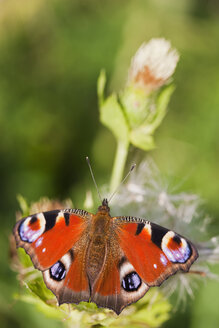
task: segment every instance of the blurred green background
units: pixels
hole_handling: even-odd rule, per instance
[[[206,201],[205,210],[213,218],[210,234],[219,234],[218,170],[219,154],[218,128],[219,114],[219,2],[215,0],[186,0],[182,1],[168,0],[119,0],[115,1],[87,0],[41,0],[0,1],[0,165],[1,199],[0,226],[1,230],[0,249],[0,327],[45,327],[52,323],[54,328],[62,325],[45,317],[32,306],[19,302],[13,304],[13,293],[18,292],[18,284],[15,273],[10,270],[8,252],[8,236],[15,222],[15,213],[18,208],[16,196],[19,192],[29,201],[36,201],[43,196],[61,199],[70,197],[78,208],[82,207],[86,189],[93,187],[85,159],[86,155],[90,156],[99,185],[109,182],[115,149],[115,143],[112,134],[99,124],[96,90],[96,81],[101,68],[105,68],[108,76],[108,91],[119,91],[125,84],[130,60],[141,43],[155,37],[165,37],[180,51],[181,58],[175,74],[176,89],[171,101],[168,114],[155,136],[157,148],[150,153],[163,173],[178,181],[182,181],[181,190],[198,193]],[[195,300],[189,301],[185,312],[177,311],[165,325],[167,327],[215,328],[219,326],[219,284],[215,282],[208,282],[197,289]],[[129,156],[130,162],[136,155],[136,150],[131,149]],[[139,151],[138,156],[145,155]],[[215,272],[219,272],[219,268],[215,268]]]

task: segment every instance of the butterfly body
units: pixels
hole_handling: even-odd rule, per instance
[[[150,287],[159,285],[166,279],[180,270],[187,272],[198,256],[197,250],[191,242],[174,232],[143,219],[132,217],[111,217],[108,202],[104,199],[96,214],[89,213],[83,210],[71,209],[51,211],[32,215],[19,221],[15,226],[14,231],[17,247],[23,247],[30,256],[36,268],[42,271],[44,280],[47,286],[57,297],[59,304],[66,303],[78,303],[82,301],[94,301],[98,306],[110,308],[118,314],[128,305],[143,297]]]
[[[107,250],[108,248],[109,238],[112,238],[111,234],[112,232],[112,219],[109,214],[108,207],[100,209],[97,214],[92,216],[91,225],[89,236],[89,243],[87,248],[86,259],[87,257],[86,266],[86,270],[91,289],[94,284],[103,266],[106,259]]]

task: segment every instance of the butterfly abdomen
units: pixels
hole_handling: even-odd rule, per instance
[[[102,269],[105,259],[106,253],[107,237],[109,233],[109,228],[111,221],[109,215],[102,215],[98,214],[93,216],[92,223],[92,228],[90,232],[90,241],[87,252],[86,270],[90,284],[91,285],[94,283]]]
[[[101,239],[97,238],[92,241],[91,241],[89,246],[88,249],[86,265],[86,270],[90,284],[91,285],[93,284],[102,268],[103,264],[104,264],[106,249],[105,243],[102,242]]]

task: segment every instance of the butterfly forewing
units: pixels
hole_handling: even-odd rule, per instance
[[[132,217],[117,217],[113,219],[119,224],[117,231],[117,234],[120,246],[124,252],[126,257],[134,267],[136,271],[148,286],[155,286],[159,285],[167,278],[179,270],[188,271],[192,263],[197,259],[198,255],[197,251],[193,244],[185,238],[174,232],[148,221]]]
[[[80,238],[86,228],[89,215],[88,216],[77,214],[72,211],[64,210],[54,210],[56,211],[43,212],[29,216],[16,223],[14,230],[14,233],[17,245],[17,247],[23,247],[30,256],[36,268],[43,271],[49,268],[54,264],[65,254],[69,251]]]

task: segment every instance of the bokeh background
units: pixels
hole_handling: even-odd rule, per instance
[[[181,1],[169,0],[118,0],[114,1],[88,0],[30,0],[1,0],[0,5],[0,191],[1,199],[0,220],[0,327],[46,327],[50,324],[61,328],[61,324],[45,317],[32,306],[21,302],[13,303],[13,293],[18,292],[18,284],[15,273],[9,269],[8,238],[15,221],[15,213],[19,207],[16,197],[20,193],[29,201],[36,201],[43,196],[60,199],[71,198],[77,208],[82,207],[86,191],[92,183],[85,159],[86,155],[90,156],[99,185],[109,183],[115,148],[115,142],[110,132],[99,123],[96,90],[96,81],[102,67],[106,69],[108,80],[108,91],[118,91],[126,84],[127,72],[131,58],[141,43],[155,37],[165,37],[179,50],[181,58],[175,74],[176,89],[171,101],[168,114],[155,135],[157,148],[150,152],[162,173],[181,183],[181,190],[197,193],[205,200],[204,209],[213,219],[210,228],[210,235],[219,234],[218,168],[219,156],[218,126],[219,122],[219,2],[215,0],[185,0]],[[196,291],[194,300],[189,301],[184,312],[179,309],[165,325],[165,327],[214,328],[219,327],[219,282],[209,281]],[[129,155],[130,162],[137,153],[132,148]],[[219,267],[214,267],[213,271],[219,274]],[[137,157],[145,155],[139,151]]]

